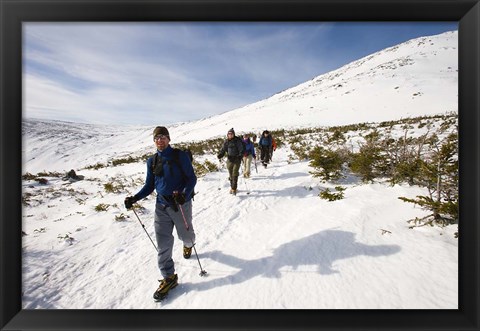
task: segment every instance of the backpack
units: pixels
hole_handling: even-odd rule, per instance
[[[246,144],[243,140],[242,138],[238,138],[241,140],[242,144],[242,153],[240,154],[245,155],[246,151]]]
[[[186,153],[190,160],[193,165],[193,155],[190,149],[183,149],[173,148],[172,160],[171,161],[173,162],[167,161],[166,161],[171,170],[172,162],[178,166],[182,174],[184,180],[186,180],[186,177],[180,163],[180,152],[182,152]],[[155,153],[153,156],[154,159],[152,165],[152,170],[155,175],[155,170],[157,166],[159,158],[158,153]]]
[[[224,143],[223,147],[223,151],[226,152],[228,157],[238,156],[236,155],[238,154],[230,155],[228,152],[232,150],[228,147],[231,146],[233,144],[235,147],[236,152],[243,156],[246,150],[246,145],[243,141],[243,139],[237,136],[236,136],[231,140],[226,140]],[[241,143],[241,149],[239,150],[237,146],[237,142],[240,141]]]

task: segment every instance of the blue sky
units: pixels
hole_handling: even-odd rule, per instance
[[[375,52],[414,38],[458,30],[458,22],[323,23],[260,23],[162,22],[158,23],[23,23],[23,35],[24,117],[102,124],[167,125],[178,122],[194,120],[229,111],[263,99]]]

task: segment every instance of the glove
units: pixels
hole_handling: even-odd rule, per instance
[[[243,156],[246,157],[249,155],[246,153],[244,153]]]
[[[186,202],[186,198],[184,193],[179,193],[178,191],[174,191],[176,192],[173,192],[173,197],[176,203],[180,205],[182,205]]]
[[[132,208],[134,203],[138,201],[135,197],[129,196],[130,197],[126,197],[124,201],[125,206],[127,210],[131,209]]]

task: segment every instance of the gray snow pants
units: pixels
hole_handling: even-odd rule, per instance
[[[183,242],[183,246],[190,247],[195,243],[195,235],[192,223],[192,204],[191,200],[178,207],[179,208],[178,212],[157,202],[155,210],[155,220],[154,224],[157,244],[158,246],[158,266],[163,277],[165,278],[175,273],[174,262],[172,258],[173,246],[174,243],[173,228],[175,226],[178,237]],[[186,228],[183,216],[184,215],[190,230]]]

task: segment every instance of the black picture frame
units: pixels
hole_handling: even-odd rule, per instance
[[[1,28],[1,49],[0,176],[1,180],[0,203],[1,262],[0,277],[0,330],[148,330],[298,330],[321,329],[373,330],[394,329],[437,330],[479,330],[479,217],[479,147],[480,6],[477,0],[328,0],[137,0],[94,0],[0,0]],[[21,310],[21,234],[22,106],[22,22],[97,21],[163,21],[455,21],[459,22],[459,125],[460,169],[459,309],[449,310],[210,310]]]

